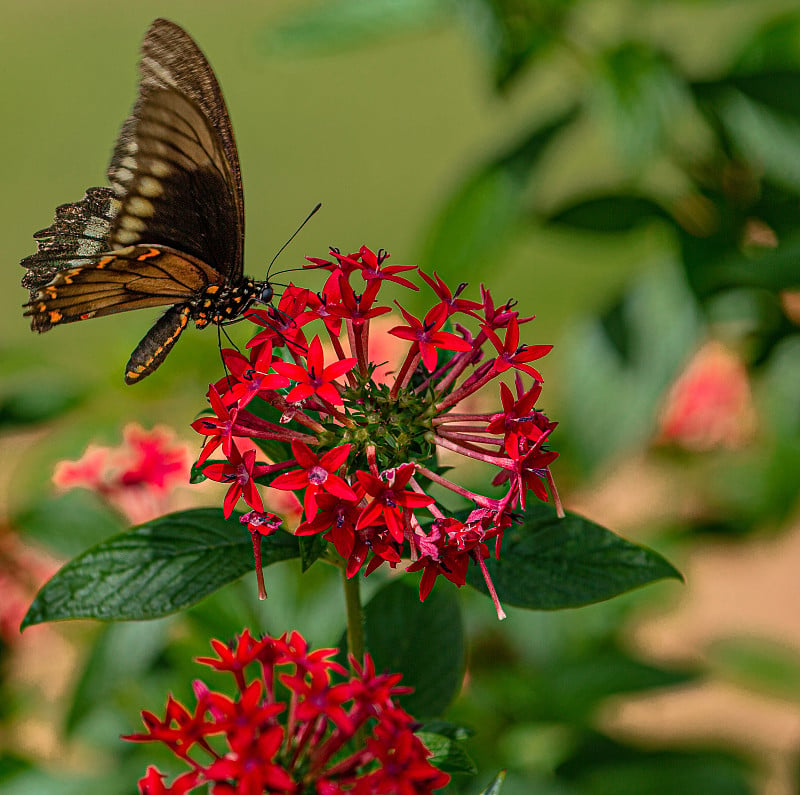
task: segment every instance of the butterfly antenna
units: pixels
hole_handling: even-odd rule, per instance
[[[313,209],[290,237],[281,247],[274,256],[270,262],[267,269],[267,279],[269,279],[270,270],[272,266],[281,254],[294,239],[308,222],[320,209],[322,205],[320,201]]]

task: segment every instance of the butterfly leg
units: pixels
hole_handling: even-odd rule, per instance
[[[162,362],[176,342],[190,320],[191,307],[187,304],[180,304],[172,307],[164,313],[161,317],[151,328],[132,353],[125,372],[125,382],[130,385],[139,381],[156,370]]]

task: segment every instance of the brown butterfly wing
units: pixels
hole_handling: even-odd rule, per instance
[[[244,201],[238,153],[226,105],[214,73],[204,55],[186,32],[168,20],[155,19],[142,44],[139,95],[131,114],[122,129],[107,173],[116,193],[123,201],[123,208],[112,229],[112,244],[122,246],[137,243],[163,244],[187,252],[214,266],[229,281],[237,282],[243,275]],[[148,215],[147,201],[157,198],[154,214]]]
[[[24,315],[30,317],[33,330],[42,332],[60,324],[113,314],[134,309],[184,303],[218,280],[218,273],[201,261],[174,250],[163,247],[131,246],[101,257],[90,265],[79,265],[60,270],[52,280],[33,291],[31,301],[26,305]]]

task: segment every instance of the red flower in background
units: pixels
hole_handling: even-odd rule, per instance
[[[123,443],[117,447],[89,446],[82,457],[76,461],[62,461],[56,465],[53,476],[53,483],[61,489],[84,488],[96,492],[134,523],[142,523],[167,512],[174,488],[179,485],[188,485],[190,472],[190,453],[188,444],[175,441],[173,432],[163,427],[156,427],[151,432],[132,422],[123,428]]]
[[[213,690],[197,679],[193,685],[196,703],[191,710],[169,697],[163,721],[150,712],[142,712],[145,731],[124,738],[136,742],[162,742],[191,769],[166,786],[163,775],[152,765],[139,783],[140,795],[183,795],[201,787],[215,795],[278,793],[297,795],[304,792],[430,795],[449,783],[450,777],[429,762],[430,752],[413,732],[417,722],[396,704],[396,697],[411,690],[399,685],[401,675],[377,672],[368,654],[360,666],[351,658],[354,673],[346,680],[346,671],[332,659],[337,649],[308,650],[306,642],[297,632],[277,638],[254,638],[246,629],[232,644],[211,640],[216,657],[200,658],[196,661],[234,677],[237,693],[233,698]]]

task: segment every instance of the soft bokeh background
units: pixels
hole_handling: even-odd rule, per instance
[[[546,380],[543,408],[562,422],[554,445],[565,452],[556,471],[567,506],[674,557],[688,575],[685,588],[669,583],[596,607],[556,614],[512,613],[501,626],[481,598],[463,593],[472,655],[464,693],[448,716],[478,729],[470,747],[481,774],[456,786],[475,793],[503,766],[511,770],[505,792],[556,795],[695,792],[782,795],[797,791],[800,683],[796,511],[800,469],[797,313],[785,288],[798,286],[800,199],[800,20],[796,2],[565,1],[312,3],[55,2],[4,3],[0,39],[0,107],[4,116],[0,315],[0,506],[8,540],[20,535],[40,556],[10,540],[3,549],[3,596],[20,609],[52,567],[43,550],[63,561],[125,523],[86,492],[57,496],[49,480],[58,460],[78,457],[90,441],[117,445],[126,422],[166,423],[195,445],[188,428],[220,366],[214,333],[189,331],[156,375],[132,389],[121,381],[126,359],[157,313],[140,312],[66,326],[35,338],[21,317],[20,259],[33,250],[32,232],[49,224],[56,204],[78,200],[87,186],[104,184],[108,155],[135,95],[138,45],[152,18],[165,15],[184,26],[207,53],[224,90],[239,145],[247,205],[246,270],[256,277],[317,200],[325,206],[278,261],[289,268],[333,245],[386,247],[397,262],[421,264],[451,280],[487,281],[500,301],[511,295],[537,320],[526,328],[527,342],[557,344],[542,368]],[[106,628],[88,623],[5,634],[0,783],[4,792],[131,791],[147,757],[116,740],[136,725],[138,709],[158,706],[169,688],[184,693],[209,634],[228,637],[244,623],[274,631],[300,626],[319,644],[338,640],[337,604],[324,573],[298,579],[289,567],[269,569],[267,609],[253,604],[250,578],[180,620]],[[176,499],[214,504],[219,492],[186,490]]]

